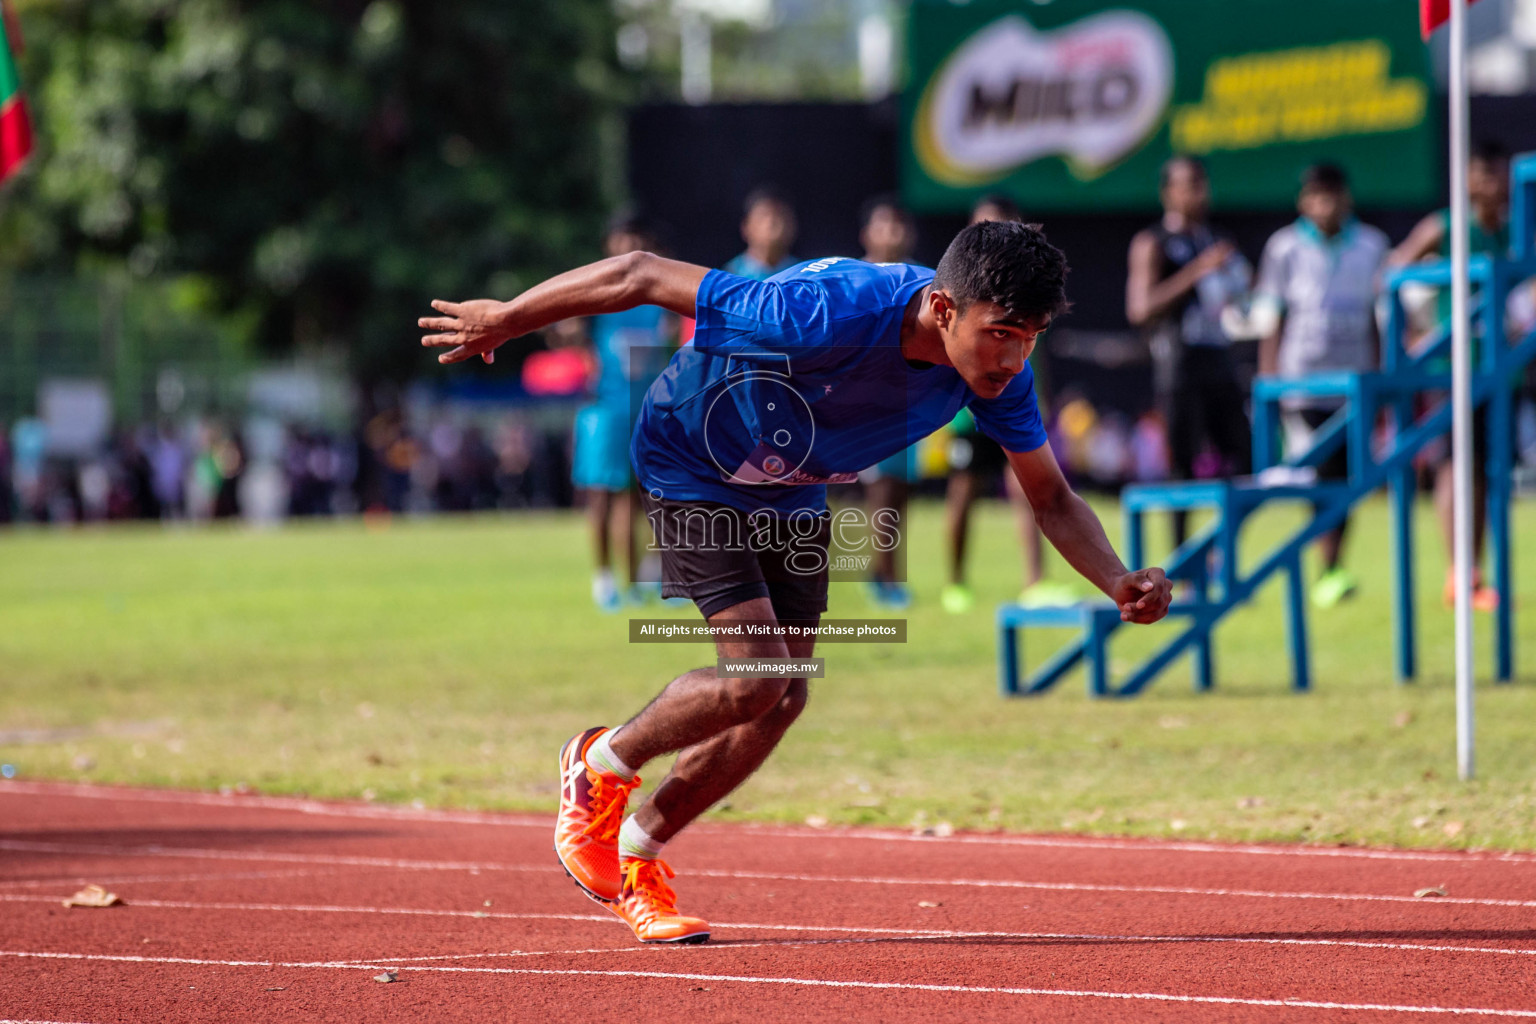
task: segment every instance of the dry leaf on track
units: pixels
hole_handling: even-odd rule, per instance
[[[1448,895],[1447,890],[1442,886],[1438,886],[1419,889],[1415,891],[1414,895],[1419,898],[1438,897],[1444,897]]]
[[[374,976],[372,980],[381,983],[391,983],[398,980],[398,972],[390,970]]]
[[[121,898],[98,885],[87,886],[62,902],[65,907],[79,907],[102,908],[125,904]]]

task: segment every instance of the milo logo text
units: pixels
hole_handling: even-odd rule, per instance
[[[917,108],[914,136],[918,158],[932,178],[957,186],[976,185],[1001,178],[1020,166],[1043,157],[1061,156],[1082,179],[1097,176],[1140,147],[1161,123],[1169,103],[1173,81],[1173,51],[1164,30],[1147,15],[1127,10],[1110,10],[1050,32],[1039,32],[1021,16],[1008,16],[991,23],[960,45],[930,82]]]

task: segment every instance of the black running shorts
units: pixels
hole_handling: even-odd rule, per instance
[[[728,506],[706,502],[687,502],[656,498],[642,490],[641,501],[660,548],[663,598],[683,597],[692,600],[706,619],[728,608],[755,598],[769,597],[778,622],[815,621],[827,608],[830,517],[827,513],[781,516],[770,510],[750,514]]]

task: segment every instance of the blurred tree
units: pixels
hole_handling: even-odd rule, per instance
[[[309,345],[345,345],[360,379],[401,378],[433,365],[416,347],[414,322],[431,296],[511,295],[540,277],[595,254],[601,220],[616,197],[611,165],[618,154],[617,105],[623,81],[613,60],[616,25],[609,0],[261,0],[12,0],[28,36],[22,74],[36,113],[39,152],[0,208],[0,261],[15,267],[73,269],[123,266],[136,277],[187,275],[196,283],[179,294],[248,326],[255,340],[270,352]]]

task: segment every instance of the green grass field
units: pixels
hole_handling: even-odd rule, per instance
[[[0,757],[18,776],[206,788],[244,784],[261,791],[449,806],[553,809],[555,750],[576,729],[628,716],[676,673],[714,658],[707,646],[629,645],[624,617],[603,617],[589,606],[586,531],[575,514],[320,523],[275,531],[140,528],[0,533]],[[1018,552],[1006,508],[984,507],[974,528],[973,577],[981,601],[973,615],[954,619],[936,608],[941,569],[938,506],[915,505],[910,568],[916,594],[907,644],[826,646],[828,677],[814,684],[811,706],[767,767],[714,813],[721,818],[843,822],[1463,847],[1536,848],[1536,690],[1530,641],[1536,638],[1536,549],[1518,544],[1520,677],[1513,686],[1479,685],[1479,780],[1466,786],[1455,780],[1450,615],[1439,603],[1445,559],[1426,506],[1421,512],[1422,680],[1407,688],[1392,681],[1388,512],[1378,500],[1357,515],[1349,557],[1365,583],[1357,601],[1313,620],[1315,693],[1291,694],[1278,582],[1218,632],[1218,690],[1194,696],[1182,661],[1138,700],[1089,702],[1077,675],[1046,696],[1006,702],[997,697],[992,606],[1017,591]],[[1250,529],[1249,551],[1256,554],[1301,513],[1280,509]],[[834,584],[831,616],[871,615],[859,587]],[[1115,639],[1121,668],[1156,638],[1157,626]],[[1536,506],[1516,509],[1519,539],[1536,538]],[[1488,621],[1479,621],[1479,663],[1488,664]],[[1030,635],[1032,658],[1056,641]],[[1114,537],[1119,514],[1101,504]],[[643,613],[693,616],[691,608]]]

